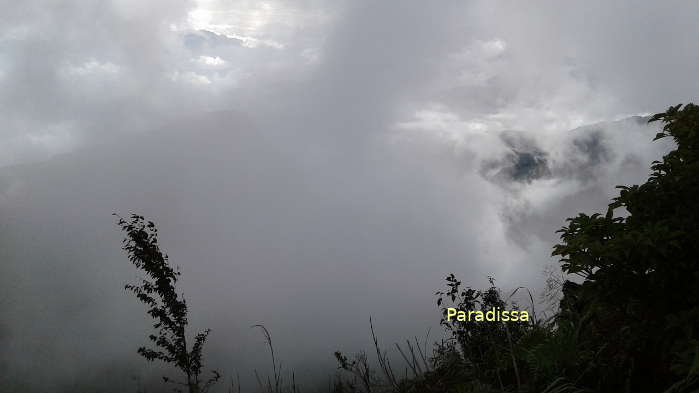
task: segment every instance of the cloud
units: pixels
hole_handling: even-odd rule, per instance
[[[0,305],[6,317],[0,331],[5,382],[44,390],[80,379],[100,390],[103,374],[157,378],[164,370],[143,368],[134,351],[150,328],[139,304],[123,292],[123,284],[137,276],[119,249],[119,236],[110,213],[136,211],[154,219],[160,226],[164,248],[184,270],[183,288],[192,307],[192,324],[212,327],[210,361],[227,372],[266,367],[263,345],[249,325],[263,321],[272,332],[279,354],[310,380],[325,364],[331,372],[333,350],[354,351],[368,345],[367,319],[372,314],[384,343],[421,333],[437,319],[432,295],[448,272],[456,272],[468,284],[480,286],[493,274],[503,286],[539,286],[555,235],[565,217],[604,208],[616,184],[643,181],[649,164],[670,146],[650,141],[655,129],[630,115],[651,113],[695,97],[698,30],[693,23],[699,7],[663,8],[652,2],[634,3],[634,7],[588,2],[574,5],[549,2],[538,7],[502,2],[377,2],[119,1],[96,4],[82,1],[7,3],[0,21],[0,204],[3,265],[0,276]]]

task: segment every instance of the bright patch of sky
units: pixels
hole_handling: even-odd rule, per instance
[[[242,41],[244,46],[252,48],[263,46],[279,49],[284,49],[288,44],[294,33],[311,25],[315,25],[324,21],[327,17],[322,11],[314,10],[304,10],[290,6],[287,2],[275,1],[257,1],[225,2],[217,0],[196,0],[196,6],[188,15],[189,27],[196,30],[204,30]]]

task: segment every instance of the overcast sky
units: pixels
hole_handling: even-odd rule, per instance
[[[483,288],[492,274],[505,289],[525,285],[540,294],[557,228],[580,211],[603,210],[616,185],[643,182],[650,163],[670,147],[667,143],[650,143],[655,131],[638,117],[695,100],[699,87],[699,3],[691,1],[333,1],[138,0],[86,1],[0,1],[0,314],[0,381],[42,390],[105,384],[109,377],[132,389],[131,375],[146,379],[162,374],[134,353],[150,328],[142,307],[122,286],[139,276],[120,250],[121,236],[110,213],[139,212],[160,226],[163,247],[183,270],[182,288],[190,304],[192,326],[213,328],[206,353],[224,374],[266,367],[263,338],[250,325],[263,322],[271,331],[280,357],[300,375],[317,375],[320,365],[333,370],[332,352],[364,350],[369,345],[368,318],[372,314],[379,334],[388,343],[423,333],[439,319],[433,295],[452,271],[468,284]]]

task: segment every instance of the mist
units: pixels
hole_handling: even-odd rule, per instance
[[[270,330],[279,358],[303,381],[311,385],[335,371],[334,350],[351,352],[370,347],[369,316],[382,342],[388,344],[431,331],[440,338],[434,293],[452,271],[473,287],[484,287],[491,275],[502,288],[525,286],[540,295],[557,229],[578,212],[604,211],[616,185],[643,182],[650,164],[672,146],[651,140],[658,126],[646,124],[648,114],[695,99],[699,5],[683,4],[681,9],[649,2],[575,3],[542,2],[536,6],[493,2],[324,2],[114,1],[97,4],[79,1],[5,3],[0,21],[0,236],[2,259],[0,274],[0,383],[33,391],[134,390],[138,379],[155,380],[173,371],[138,358],[136,348],[145,343],[151,324],[142,306],[123,287],[140,276],[120,249],[122,237],[113,214],[142,214],[159,226],[162,247],[182,272],[181,288],[189,304],[192,327],[213,329],[205,350],[207,365],[229,375],[269,369],[264,338],[250,326],[261,323]]]

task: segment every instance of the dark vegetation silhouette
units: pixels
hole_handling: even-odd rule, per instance
[[[262,332],[266,343],[269,349],[271,357],[272,369],[273,374],[265,379],[261,377],[257,370],[254,371],[259,390],[265,393],[300,393],[300,389],[296,382],[295,375],[292,370],[290,381],[289,382],[285,382],[282,363],[277,361],[271,335],[268,329],[264,325],[259,324],[251,326],[254,328],[259,328]],[[240,383],[238,380],[238,389],[240,389]]]
[[[327,390],[333,393],[455,393],[478,392],[521,393],[642,392],[699,393],[699,105],[673,106],[649,119],[665,123],[655,139],[672,137],[677,147],[651,166],[651,175],[643,185],[623,186],[604,212],[571,217],[560,231],[561,242],[553,247],[553,256],[560,256],[562,280],[549,279],[548,285],[561,292],[557,310],[552,316],[538,318],[533,295],[524,288],[518,288],[505,297],[492,278],[484,291],[466,287],[453,274],[446,277],[446,289],[435,292],[445,334],[441,341],[429,343],[429,332],[422,341],[416,337],[396,346],[392,356],[380,345],[371,317],[368,321],[376,358],[362,351],[349,356],[337,351],[338,374],[332,378]],[[186,304],[174,291],[177,273],[172,270],[157,246],[157,232],[152,222],[144,223],[143,217],[134,215],[129,223],[120,218],[119,224],[128,235],[124,244],[132,262],[156,281],[127,287],[150,307],[149,314],[156,319],[160,333],[150,337],[163,352],[142,348],[138,351],[149,360],[159,359],[172,362],[187,375],[190,392],[198,391],[201,366],[201,348],[208,332],[198,335],[192,351],[185,350]],[[527,291],[530,320],[524,322],[462,321],[446,319],[448,307],[474,312],[495,309],[521,310],[512,299],[520,291]],[[272,356],[273,378],[262,379],[257,375],[259,391],[271,393],[300,392],[292,373],[291,385],[281,378],[281,363],[277,363],[269,331],[261,326]],[[240,391],[240,380],[228,391]],[[402,364],[392,366],[391,359],[398,359]]]
[[[118,224],[126,235],[123,241],[122,249],[127,252],[129,260],[147,275],[137,284],[126,284],[125,289],[135,294],[138,299],[148,307],[147,313],[154,319],[154,328],[158,332],[148,336],[157,349],[141,346],[137,352],[149,361],[159,360],[174,365],[185,374],[185,381],[172,380],[163,376],[165,382],[185,387],[189,393],[205,393],[221,377],[217,371],[212,371],[212,377],[206,381],[201,380],[203,346],[211,330],[207,329],[195,335],[190,350],[187,343],[188,309],[184,297],[178,294],[175,286],[181,273],[170,266],[168,262],[168,256],[161,251],[158,244],[158,230],[152,221],[146,222],[143,216],[132,214],[128,221],[119,216]]]

